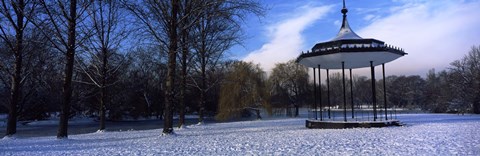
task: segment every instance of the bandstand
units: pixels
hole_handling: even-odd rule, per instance
[[[399,125],[399,121],[394,119],[388,118],[388,109],[385,82],[385,64],[394,60],[407,54],[400,48],[386,44],[382,41],[375,39],[362,38],[353,31],[350,27],[347,20],[347,9],[345,5],[345,1],[343,1],[343,7],[341,11],[343,15],[343,19],[341,27],[336,37],[329,41],[316,44],[311,50],[301,54],[297,59],[297,63],[313,69],[314,81],[314,102],[311,111],[313,114],[306,122],[306,127],[311,128],[342,128],[365,127],[381,127],[395,125]],[[355,115],[355,109],[353,95],[352,69],[370,67],[371,71],[372,101],[372,118],[359,120]],[[329,72],[332,70],[342,70],[343,106],[343,121],[332,120],[331,110]],[[382,65],[383,77],[383,90],[384,118],[380,119],[378,114],[376,94],[375,66]],[[321,69],[325,69],[327,76],[327,105],[322,104],[321,87],[318,94],[317,89],[321,84]],[[347,117],[350,112],[347,112],[347,100],[345,78],[345,69],[349,69],[350,83],[350,97],[351,119]],[[316,85],[318,72],[318,78],[319,86]],[[319,98],[319,103],[316,102]]]

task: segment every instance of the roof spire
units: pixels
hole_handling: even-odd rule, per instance
[[[334,39],[334,40],[349,39],[361,39],[361,37],[356,34],[350,27],[347,20],[347,15],[348,9],[347,9],[345,4],[345,0],[343,0],[343,7],[341,11],[342,15],[343,13],[343,18],[341,27],[339,32],[335,38]]]
[[[345,4],[345,0],[343,0],[343,9],[341,11],[344,15],[345,17],[346,15],[347,11],[348,13],[348,9],[347,9]]]

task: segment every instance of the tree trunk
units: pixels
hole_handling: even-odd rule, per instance
[[[206,68],[207,64],[206,57],[207,50],[206,43],[206,35],[207,34],[203,33],[201,35],[202,40],[201,43],[200,60],[201,70],[200,68],[201,76],[200,93],[199,112],[199,123],[203,123],[204,121],[204,116],[206,101]],[[205,30],[203,23],[201,26],[201,31],[204,32]]]
[[[11,136],[15,134],[16,133],[17,119],[17,110],[20,97],[21,93],[21,89],[20,85],[22,77],[21,73],[22,69],[23,49],[23,21],[24,17],[23,13],[18,13],[17,16],[17,22],[16,37],[16,41],[14,53],[15,57],[14,71],[14,75],[12,77],[11,95],[10,106],[7,124],[7,129],[6,134],[7,136]],[[25,7],[25,4],[23,0],[19,0],[18,5],[19,9],[23,12]]]
[[[101,97],[99,110],[100,120],[99,130],[102,131],[105,129],[105,118],[106,92],[107,71],[108,57],[107,52],[108,52],[106,48],[102,48],[103,59],[102,70],[102,76],[101,93]]]
[[[260,114],[260,109],[254,109],[255,113],[256,111],[257,120],[263,119],[262,118]]]
[[[177,0],[171,0],[172,7],[171,10],[171,16],[169,22],[168,34],[169,38],[168,58],[166,87],[165,94],[165,117],[163,130],[163,134],[173,134],[173,119],[174,97],[174,85],[176,65],[177,40],[177,16],[179,5]]]
[[[181,79],[182,77],[180,96],[181,96],[179,110],[179,123],[178,127],[182,127],[185,123],[185,119],[186,93],[186,86],[187,72],[187,68],[188,46],[187,42],[188,36],[186,29],[183,29],[182,32],[182,38],[183,42],[182,47],[182,68]]]
[[[476,82],[477,84],[477,90],[475,91],[476,93],[474,99],[473,106],[472,110],[473,108],[473,113],[476,114],[480,114],[480,94],[479,96],[480,92],[480,82]],[[479,78],[480,78],[480,73],[478,73],[476,77]],[[476,80],[479,81],[479,79]]]
[[[299,115],[299,105],[295,104],[294,107],[295,105],[295,117],[298,117]],[[315,111],[315,113],[316,113],[316,112]]]
[[[157,118],[161,120],[164,120],[164,108],[163,107],[159,107],[159,109],[157,113]]]
[[[99,111],[100,122],[99,123],[99,131],[103,131],[105,128],[105,117],[106,119],[105,110],[106,93],[106,91],[105,87],[104,85],[101,89],[101,97]]]
[[[205,58],[206,57],[202,56],[201,71],[201,78],[200,95],[199,112],[199,123],[203,123],[204,121],[204,116],[206,100],[206,90],[205,92],[206,84],[206,67]]]
[[[182,71],[182,75],[181,90],[179,112],[179,125],[177,126],[181,127],[184,125],[185,121],[185,117],[186,95],[186,78],[187,74],[186,55],[185,49],[182,54],[182,64],[183,62]]]
[[[76,0],[70,0],[70,14],[68,20],[68,39],[66,57],[65,72],[63,88],[63,98],[61,107],[59,127],[57,135],[57,139],[68,138],[68,122],[70,111],[70,106],[72,91],[72,80],[74,60],[75,52],[75,39],[76,33],[75,35],[76,19]]]
[[[476,114],[480,114],[480,96],[477,94],[475,98],[473,103],[473,107],[472,110],[473,108],[473,113]]]

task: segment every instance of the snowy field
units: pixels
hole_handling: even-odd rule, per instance
[[[69,139],[57,140],[54,136],[29,138],[8,138],[0,139],[0,155],[146,155],[480,155],[480,115],[468,115],[462,116],[446,114],[404,114],[397,118],[407,125],[402,127],[375,128],[367,129],[362,128],[337,130],[305,129],[305,118],[295,118],[225,123],[218,123],[188,126],[182,129],[175,129],[175,135],[161,136],[161,129],[137,131],[111,132],[94,133],[77,135],[70,135]]]

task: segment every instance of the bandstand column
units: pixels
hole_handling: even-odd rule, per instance
[[[322,98],[322,93],[321,78],[321,69],[319,64],[318,66],[318,76],[319,82],[318,80],[319,84],[319,97],[320,113],[320,119],[322,122],[323,118],[323,113]]]
[[[314,67],[313,70],[313,79],[314,95],[314,102],[313,111],[315,115],[313,116],[315,116],[315,120],[317,120],[318,119],[316,110],[317,106],[317,98],[316,87],[317,89],[316,84],[316,71]]]
[[[345,77],[344,62],[342,62],[342,77],[343,91],[343,95],[344,111],[344,120],[346,123],[347,119],[346,104],[346,92]]]
[[[326,69],[327,75],[327,95],[328,111],[328,118],[331,119],[331,107],[330,94],[330,90],[329,75],[329,69]]]
[[[388,120],[387,105],[386,89],[386,85],[385,72],[385,65],[386,64],[382,63],[383,77],[383,85],[384,101],[385,116],[385,120]]]
[[[353,81],[352,74],[352,70],[351,68],[349,69],[350,75],[350,89],[351,105],[352,115],[352,119],[354,119],[354,103],[353,98],[354,100],[353,95]]]
[[[375,83],[376,85],[375,76],[375,70],[373,65],[373,61],[370,61],[371,73],[372,89],[372,96],[373,110],[374,120],[375,122],[377,118],[376,105],[376,88]]]

